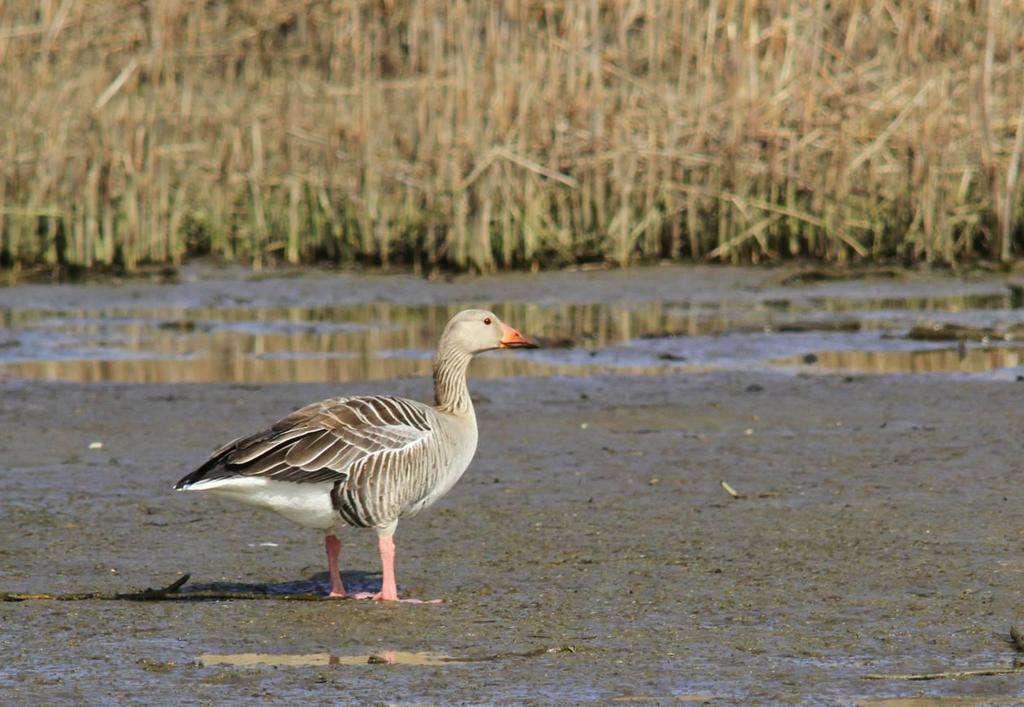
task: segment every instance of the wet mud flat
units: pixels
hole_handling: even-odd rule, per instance
[[[591,351],[548,352],[550,365],[624,355],[645,357],[642,376],[607,367],[553,375],[549,369],[474,363],[483,376],[471,382],[482,434],[477,458],[458,486],[432,509],[400,525],[397,537],[399,591],[445,604],[388,606],[352,601],[0,601],[0,694],[4,703],[466,703],[877,703],[899,698],[938,697],[951,703],[1016,704],[1024,694],[1024,673],[917,681],[866,677],[1011,667],[1017,654],[1006,638],[1011,624],[1024,625],[1024,524],[1021,520],[1021,402],[1024,386],[1011,366],[998,375],[868,375],[806,351],[853,349],[875,333],[827,329],[821,341],[797,330],[770,354],[793,354],[797,364],[687,367],[702,350],[760,349],[767,338],[706,337],[700,321],[693,332],[660,331],[681,319],[625,319],[629,335],[597,340]],[[120,592],[165,585],[189,572],[188,588],[293,595],[327,589],[320,538],[273,515],[215,499],[171,492],[171,485],[226,439],[254,430],[306,402],[334,395],[380,391],[428,400],[430,385],[423,377],[337,382],[90,383],[38,380],[0,375],[0,592]],[[751,311],[783,295],[811,300],[799,322],[835,319],[812,298],[852,290],[828,283],[786,294],[767,286],[764,271],[686,271],[556,275],[535,281],[522,276],[447,285],[364,277],[196,283],[194,287],[138,286],[0,290],[0,305],[16,309],[176,307],[307,305],[315,301],[545,302],[661,299],[711,305],[728,299]],[[343,535],[342,573],[349,589],[373,588],[379,581],[374,535],[354,528]],[[988,315],[957,304],[927,315],[958,323],[1015,326],[1019,308]],[[1003,283],[957,281],[937,288],[966,297],[995,297]],[[936,289],[916,282],[873,284],[877,296],[910,299]],[[560,336],[562,323],[534,313],[545,335]],[[14,338],[32,343],[13,318]]]

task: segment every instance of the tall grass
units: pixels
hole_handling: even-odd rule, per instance
[[[176,263],[194,251],[252,263],[326,260],[487,270],[600,260],[621,264],[669,257],[745,262],[792,256],[946,262],[977,257],[1008,260],[1024,245],[1020,176],[1024,129],[1024,12],[1006,0],[813,1],[719,0],[423,0],[419,1],[241,0],[0,0],[0,260],[5,266]]]

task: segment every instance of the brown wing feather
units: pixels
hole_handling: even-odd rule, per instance
[[[234,477],[257,476],[302,483],[345,480],[348,476],[347,468],[354,462],[385,451],[396,451],[421,441],[431,434],[429,419],[425,411],[412,402],[390,397],[368,396],[326,400],[303,407],[262,432],[234,440],[216,451],[200,468],[180,480],[175,487],[181,489],[200,481]]]

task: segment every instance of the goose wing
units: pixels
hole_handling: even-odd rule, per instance
[[[361,396],[325,400],[302,407],[262,432],[234,440],[216,451],[202,466],[179,481],[175,488],[182,489],[199,482],[235,477],[262,477],[298,483],[346,481],[351,464],[385,453],[410,450],[427,442],[433,433],[426,409],[413,401],[386,396]]]

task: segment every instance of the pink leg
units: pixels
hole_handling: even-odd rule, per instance
[[[381,536],[379,539],[379,551],[382,567],[382,588],[380,594],[379,599],[385,601],[393,601],[398,600],[394,563],[396,551],[393,536]]]
[[[440,603],[442,600],[433,600],[427,601],[416,599],[398,599],[394,565],[396,551],[393,536],[379,536],[379,551],[382,567],[382,590],[378,593],[360,593],[353,596],[358,599],[366,598],[381,601],[396,601],[404,603]]]
[[[325,535],[325,544],[328,566],[328,571],[331,589],[329,597],[334,598],[342,598],[347,596],[344,586],[341,579],[338,564],[338,559],[341,549],[341,543],[337,536],[331,534]]]

